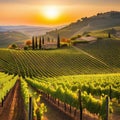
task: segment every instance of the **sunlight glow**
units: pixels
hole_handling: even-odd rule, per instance
[[[60,12],[59,7],[55,6],[44,6],[42,12],[43,16],[47,18],[48,19],[57,19],[60,14]]]

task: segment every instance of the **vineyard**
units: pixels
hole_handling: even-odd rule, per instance
[[[42,97],[43,98],[56,106],[58,109],[63,105],[62,111],[68,114],[73,119],[79,120],[86,119],[90,120],[93,117],[86,118],[85,116],[86,112],[92,115],[98,117],[92,119],[99,120],[101,119],[104,120],[116,120],[120,118],[120,74],[119,57],[120,57],[119,41],[114,41],[112,44],[109,40],[107,41],[98,41],[103,47],[100,46],[99,43],[93,43],[92,45],[83,47],[80,46],[61,49],[51,50],[27,50],[29,51],[21,50],[16,50],[0,49],[0,106],[1,104],[0,113],[0,117],[1,117],[4,106],[10,93],[16,89],[15,85],[19,84],[18,85],[24,106],[23,105],[25,115],[24,119],[27,120],[27,119],[31,120],[35,119],[36,120],[40,119],[44,120],[44,115],[47,111],[47,108],[45,104],[41,102]],[[105,42],[108,42],[107,46]],[[116,119],[115,114],[117,117]]]
[[[3,71],[10,74],[14,74],[16,75],[18,74],[24,77],[27,76],[31,76],[29,77],[36,76],[44,76],[48,77],[65,75],[69,75],[86,74],[106,73],[110,73],[114,72],[112,66],[109,66],[105,63],[96,59],[95,59],[89,55],[86,54],[82,51],[78,51],[73,48],[69,48],[71,49],[54,50],[48,51],[25,51],[7,50],[0,50],[0,65],[1,71]]]
[[[114,40],[106,39],[102,39],[104,40],[99,40],[92,44],[90,45],[89,43],[88,45],[83,47],[78,45],[77,47],[83,50],[91,55],[92,55],[105,63],[109,66],[110,66],[113,72],[118,72],[118,74],[120,70],[120,66],[119,62],[120,64],[120,58],[119,60],[120,56],[120,50],[119,46],[120,44],[120,40]]]

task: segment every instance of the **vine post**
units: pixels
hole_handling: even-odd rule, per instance
[[[109,95],[110,97],[110,101],[112,98],[112,87],[110,85],[110,91]]]
[[[32,120],[32,97],[29,97],[29,120]]]
[[[106,120],[109,120],[109,97],[107,95],[106,100]]]
[[[83,113],[82,109],[82,105],[81,94],[81,90],[79,88],[79,103],[80,115],[80,120],[82,120],[82,111]]]
[[[2,106],[3,108],[4,101],[2,98]]]

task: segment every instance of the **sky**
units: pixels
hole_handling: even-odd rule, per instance
[[[0,0],[0,25],[48,25],[52,26],[57,25],[69,24],[70,23],[78,20],[83,17],[87,17],[92,16],[98,13],[110,11],[120,11],[120,0]]]

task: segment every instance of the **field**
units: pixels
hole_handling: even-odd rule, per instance
[[[116,59],[113,61],[112,60],[107,63],[100,59],[91,55],[80,49],[79,50],[71,47],[71,48],[56,50],[37,51],[33,51],[11,50],[7,50],[1,49],[0,52],[0,61],[1,71],[3,71],[10,74],[14,74],[16,75],[18,74],[24,77],[27,76],[44,76],[48,77],[65,75],[69,75],[86,74],[108,73],[113,73],[116,71],[113,71],[114,67],[107,64],[110,62],[113,62],[119,63],[119,59]],[[106,60],[108,57],[109,56],[106,56]],[[113,53],[115,52],[113,51],[112,51]],[[117,54],[119,52],[118,50]],[[119,70],[119,65],[118,68]]]
[[[67,113],[70,118],[66,117],[66,120],[76,119],[80,119],[80,111],[82,111],[83,119],[95,119],[97,120],[102,119],[106,119],[107,115],[109,115],[109,119],[114,120],[118,120],[120,117],[120,106],[119,102],[120,92],[120,67],[119,63],[120,53],[119,44],[120,46],[120,40],[98,40],[92,44],[88,44],[84,46],[78,45],[62,49],[50,50],[27,50],[29,51],[22,50],[18,50],[0,49],[0,88],[1,86],[0,101],[1,105],[5,105],[11,91],[20,91],[17,95],[19,99],[19,101],[23,101],[22,112],[13,114],[15,113],[10,114],[9,118],[21,119],[19,118],[23,113],[25,120],[31,117],[27,115],[30,111],[30,95],[34,100],[34,109],[33,113],[34,118],[38,117],[39,115],[45,119],[50,119],[54,120],[54,114],[50,117],[50,111],[44,115],[44,111],[45,113],[47,108],[46,108],[45,104],[54,104],[54,108],[62,109],[62,112]],[[39,104],[40,100],[38,97],[40,93],[42,95],[41,100],[45,103]],[[2,119],[2,114],[4,110],[4,107],[0,109],[1,117]],[[18,86],[14,88],[16,90],[13,90],[13,86]],[[48,110],[52,108],[48,106]],[[59,116],[59,119],[64,119]],[[35,110],[39,111],[38,114]],[[14,101],[14,97],[11,101]],[[46,103],[46,100],[50,102]],[[66,116],[61,113],[62,116]],[[13,102],[13,107],[15,103]],[[109,106],[106,108],[107,104]],[[20,112],[18,109],[16,111]],[[109,96],[109,98],[106,97]],[[19,104],[16,105],[19,106]]]

